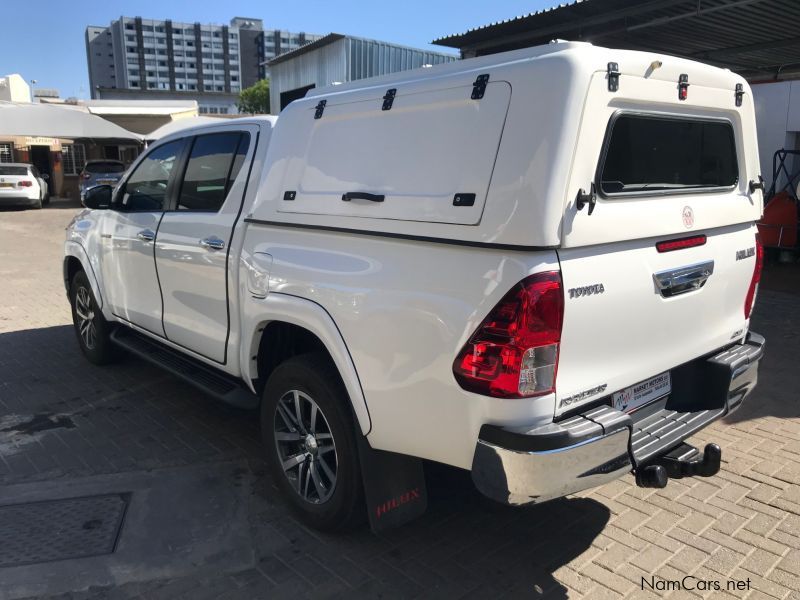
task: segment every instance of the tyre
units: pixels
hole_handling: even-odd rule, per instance
[[[110,335],[113,327],[104,317],[97,304],[85,272],[80,271],[73,277],[70,288],[70,299],[74,328],[82,352],[91,363],[98,365],[107,364],[117,359],[120,353],[119,348],[111,342]]]
[[[50,203],[51,198],[49,192],[47,192],[44,196],[42,203],[44,206],[48,206]]]
[[[39,210],[37,209],[42,209],[43,204],[42,199],[40,196],[39,198],[34,201],[31,205],[31,208],[34,209]]]
[[[264,389],[261,406],[261,428],[268,466],[276,483],[305,524],[320,530],[337,530],[348,529],[362,522],[366,514],[363,501],[363,494],[353,418],[349,399],[338,373],[326,354],[314,353],[294,357],[279,365],[271,375]]]

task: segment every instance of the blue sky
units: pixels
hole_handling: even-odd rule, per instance
[[[252,0],[219,1],[199,0],[71,0],[1,0],[2,4],[2,33],[0,37],[0,76],[10,73],[19,73],[28,80],[37,79],[36,87],[57,88],[63,96],[89,97],[84,37],[86,25],[105,25],[121,15],[164,18],[187,22],[226,23],[234,16],[262,17],[266,27],[318,33],[334,32],[363,36],[412,46],[427,47],[432,39],[558,4],[557,0],[498,0],[491,2],[476,0],[403,0],[395,3],[346,0],[260,1]]]

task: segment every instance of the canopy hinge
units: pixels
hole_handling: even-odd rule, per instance
[[[596,188],[594,183],[591,183],[589,193],[586,193],[583,188],[579,189],[576,198],[576,207],[578,211],[582,210],[585,205],[589,204],[588,215],[591,215],[596,205]]]
[[[742,107],[743,97],[744,93],[743,84],[737,83],[735,87],[735,103],[736,107]]]
[[[608,91],[613,92],[617,92],[619,88],[619,77],[620,75],[618,63],[614,62],[609,62],[607,65]]]
[[[488,83],[489,79],[489,74],[482,74],[478,76],[473,84],[473,89],[471,95],[471,99],[476,100],[482,99],[485,93],[486,87]]]
[[[383,98],[382,110],[385,111],[391,110],[396,94],[397,89],[392,88],[387,90]]]
[[[320,100],[316,106],[314,117],[314,119],[320,119],[323,115],[327,102],[328,101],[324,99]]]

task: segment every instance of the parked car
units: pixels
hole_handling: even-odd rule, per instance
[[[260,412],[265,455],[275,481],[301,516],[314,527],[337,528],[363,515],[362,496],[374,530],[404,522],[426,509],[423,458],[468,470],[480,492],[504,504],[537,504],[633,474],[641,487],[664,487],[670,478],[714,475],[720,468],[721,450],[715,443],[698,450],[683,440],[739,407],[754,386],[765,340],[749,329],[764,256],[754,226],[763,209],[752,95],[746,81],[732,72],[679,58],[572,43],[556,43],[316,90],[289,105],[279,117],[245,118],[184,130],[157,141],[138,159],[116,188],[95,186],[66,234],[64,277],[81,352],[96,365],[114,360],[122,348],[156,363],[219,399]]]
[[[85,191],[98,185],[109,185],[114,186],[120,179],[125,170],[125,166],[123,162],[116,160],[101,159],[103,160],[88,160],[80,173],[79,182],[80,199],[84,199]]]
[[[48,180],[50,176],[40,174],[34,165],[23,163],[1,163],[0,168],[0,207],[13,206],[24,206],[32,208],[41,209],[43,205],[49,204]]]

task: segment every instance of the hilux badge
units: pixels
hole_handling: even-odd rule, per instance
[[[682,211],[682,218],[684,226],[688,229],[692,228],[694,224],[694,216],[692,208],[689,206],[685,206]]]

